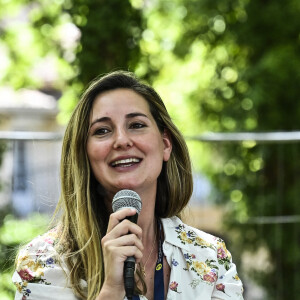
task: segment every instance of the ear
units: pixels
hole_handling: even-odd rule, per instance
[[[164,161],[168,161],[170,157],[172,150],[172,143],[170,134],[168,130],[166,129],[164,129],[164,131],[162,135],[163,142],[164,146],[163,153],[163,159]]]

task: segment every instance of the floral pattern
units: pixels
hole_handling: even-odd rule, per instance
[[[225,294],[226,294],[225,289],[225,285],[221,283],[219,284],[217,284],[216,287],[217,290],[223,292]]]
[[[35,283],[48,285],[52,284],[44,278],[44,273],[46,268],[52,268],[57,263],[57,259],[54,257],[48,257],[49,251],[48,247],[53,248],[57,242],[58,238],[57,229],[51,230],[45,235],[39,237],[25,247],[20,253],[18,257],[16,271],[22,281],[14,281],[15,287],[16,285],[18,291],[23,295],[21,300],[26,300],[31,295],[31,290],[27,287],[29,283]],[[35,255],[32,255],[33,246],[37,240],[42,243],[42,247],[34,250]]]
[[[223,240],[219,238],[217,240],[217,256],[219,264],[224,265],[225,269],[228,270],[230,269],[231,259],[231,255],[227,249],[225,244]]]
[[[226,271],[229,271],[232,265],[232,259],[231,255],[222,239],[216,237],[212,237],[212,242],[207,241],[198,235],[193,228],[187,228],[186,224],[180,223],[175,229],[179,241],[184,245],[193,245],[195,251],[197,248],[204,249],[211,249],[215,251],[216,255],[216,259],[199,260],[196,254],[192,253],[184,253],[183,255],[186,262],[186,266],[183,270],[196,273],[197,277],[192,279],[192,280],[189,284],[194,290],[202,283],[212,286],[215,286],[216,290],[224,294],[228,295],[225,291],[226,287],[224,283],[217,283],[218,281],[223,280],[225,281],[225,275],[219,275],[219,270],[222,265]],[[240,279],[237,273],[231,278],[240,284]],[[236,299],[242,299],[242,288],[241,290],[240,296]]]
[[[182,293],[178,291],[178,283],[176,281],[172,281],[169,286],[170,290],[175,292],[178,293]]]
[[[172,259],[172,265],[176,267],[177,266],[179,265],[178,261],[177,261],[174,259]]]
[[[194,259],[197,257],[193,254],[190,254],[192,255],[186,253],[184,256],[186,260],[186,263],[187,267],[183,269],[188,272],[189,270],[193,271],[200,277],[200,281],[198,280],[193,280],[191,284],[190,285],[194,288],[196,287],[196,283],[198,283],[197,285],[202,281],[208,284],[212,285],[213,283],[217,281],[218,275],[218,266],[214,263],[217,261],[213,260],[207,260],[204,262]]]
[[[166,219],[161,219],[165,236],[163,247],[164,254],[171,268],[167,298],[168,300],[175,299],[194,299],[209,300],[213,299],[228,300],[243,300],[243,289],[241,281],[232,262],[231,254],[226,248],[224,241],[218,238],[191,227],[183,224],[177,217]],[[20,251],[17,261],[17,267],[12,279],[17,289],[15,300],[48,299],[51,292],[51,298],[58,300],[74,300],[78,299],[73,292],[68,282],[68,271],[61,254],[59,262],[57,253],[62,254],[63,249],[57,249],[59,232],[55,229],[35,239]],[[140,296],[140,299],[147,300],[145,296]],[[45,288],[36,288],[41,286]]]
[[[200,237],[192,230],[185,230],[185,225],[183,224],[181,224],[175,228],[175,232],[176,231],[178,235],[177,236],[180,240],[182,244],[192,244],[195,246],[200,246],[201,248],[205,248],[209,247],[212,248],[213,246],[212,244],[206,241]]]

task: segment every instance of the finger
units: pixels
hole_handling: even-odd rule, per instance
[[[112,230],[115,226],[121,222],[128,216],[132,216],[136,214],[138,212],[133,208],[125,208],[111,214],[109,220],[107,231],[108,232]]]
[[[143,243],[141,241],[135,234],[128,234],[130,235],[125,235],[120,237],[116,239],[102,239],[102,247],[105,249],[111,247],[116,247],[131,246],[135,246],[141,251],[145,250],[144,249]]]
[[[136,261],[137,262],[141,261],[141,260],[143,256],[142,252],[138,247],[134,246],[125,246],[119,247],[109,246],[107,250],[108,250],[112,258],[113,257],[114,257],[114,261],[124,262],[127,258],[131,256],[135,257]]]
[[[109,232],[102,238],[102,242],[104,242],[104,243],[111,240],[116,240],[123,236],[126,237],[128,237],[128,235],[133,234],[135,235],[137,239],[141,240],[142,238],[142,229],[137,225],[125,219],[120,223],[117,225]]]

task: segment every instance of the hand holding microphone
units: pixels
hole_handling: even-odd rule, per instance
[[[125,208],[135,208],[137,212],[135,215],[127,217],[125,218],[136,224],[137,223],[138,215],[141,210],[142,204],[141,200],[139,196],[136,192],[129,190],[121,190],[115,195],[113,199],[112,206],[113,212],[116,212]],[[135,264],[136,260],[132,255],[125,260],[124,265],[124,284],[126,295],[129,300],[132,299],[134,290],[134,278]]]
[[[135,259],[138,263],[142,257],[143,245],[141,241],[142,233],[142,229],[137,225],[133,223],[137,221],[138,214],[141,209],[141,200],[136,192],[128,190],[122,190],[115,195],[113,201],[113,212],[110,217],[106,235],[102,238],[101,242],[102,246],[105,270],[105,280],[100,295],[105,292],[105,295],[109,295],[110,299],[124,299],[124,287],[126,287],[126,296],[130,298],[130,294],[133,294],[134,284],[134,279]],[[130,222],[126,220],[123,219],[130,219]]]

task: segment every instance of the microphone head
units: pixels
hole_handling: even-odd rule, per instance
[[[142,206],[142,204],[140,196],[135,192],[131,190],[123,189],[125,190],[121,190],[115,194],[115,195],[112,202],[112,208],[113,212],[115,212],[121,209],[126,208],[135,208],[138,214],[140,213]]]

